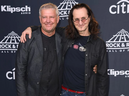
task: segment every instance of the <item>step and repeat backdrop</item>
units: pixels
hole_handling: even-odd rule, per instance
[[[110,81],[109,96],[129,96],[129,0],[48,0],[1,0],[0,3],[0,96],[16,96],[15,75],[15,62],[16,54],[21,34],[28,26],[36,25],[40,25],[39,20],[39,16],[38,11],[40,6],[44,3],[52,2],[58,6],[60,17],[60,23],[57,25],[63,27],[67,25],[68,15],[71,8],[76,4],[81,3],[85,3],[89,5],[93,11],[96,18],[100,25],[101,31],[100,37],[101,35],[101,37],[106,43],[108,55],[109,68],[107,71],[110,78]]]

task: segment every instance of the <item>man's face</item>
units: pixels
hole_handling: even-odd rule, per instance
[[[90,31],[89,30],[88,26],[90,21],[90,17],[88,17],[87,10],[84,8],[80,8],[78,9],[74,9],[73,12],[73,20],[75,28],[77,29],[79,33],[84,32]]]
[[[39,16],[40,22],[42,27],[42,31],[44,31],[48,33],[54,32],[58,22],[59,22],[59,16],[57,16],[56,11],[56,10],[51,8],[49,9],[42,9],[41,14],[41,16]]]

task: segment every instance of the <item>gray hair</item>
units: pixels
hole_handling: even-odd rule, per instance
[[[59,12],[57,6],[55,4],[51,3],[48,3],[44,4],[40,7],[39,12],[39,16],[41,16],[41,13],[42,9],[50,9],[51,8],[56,10],[57,17],[58,15],[59,17]]]

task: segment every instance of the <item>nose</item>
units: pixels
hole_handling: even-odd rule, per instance
[[[83,24],[82,20],[79,20],[79,25],[82,25]]]
[[[49,22],[50,22],[50,18],[48,17],[46,21]]]

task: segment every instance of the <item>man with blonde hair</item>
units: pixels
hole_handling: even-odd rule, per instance
[[[61,38],[56,29],[56,27],[59,21],[59,13],[56,5],[55,5],[51,3],[46,3],[41,6],[39,10],[39,18],[41,25],[41,27],[40,27],[33,32],[31,40],[30,38],[29,40],[27,36],[27,41],[24,43],[20,43],[19,46],[17,53],[16,64],[16,78],[17,92],[17,96],[59,96],[59,77],[61,62],[61,49],[62,47],[61,42]]]

